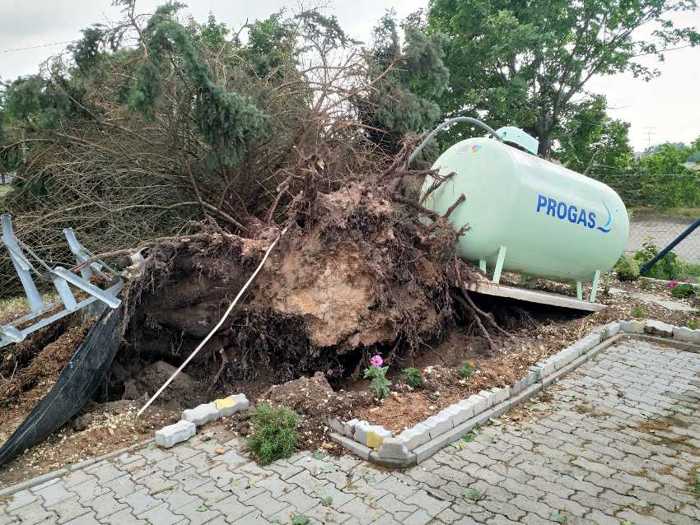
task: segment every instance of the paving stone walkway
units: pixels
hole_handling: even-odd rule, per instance
[[[521,423],[499,422],[479,430],[471,441],[459,441],[408,472],[385,472],[348,455],[338,458],[306,452],[262,469],[240,454],[237,442],[222,443],[198,438],[167,451],[149,447],[98,463],[0,500],[0,524],[14,523],[197,524],[293,523],[462,524],[556,523],[577,524],[700,524],[700,496],[691,488],[691,478],[700,474],[700,354],[660,347],[644,341],[630,341],[614,345],[551,388],[531,406],[541,410]]]

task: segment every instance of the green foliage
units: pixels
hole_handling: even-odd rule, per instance
[[[226,24],[217,22],[213,14],[209,14],[206,25],[192,27],[195,41],[206,48],[219,52],[228,45],[227,38],[229,30]]]
[[[700,328],[700,321],[699,321],[695,319],[690,319],[687,323],[687,327],[691,329],[696,329]]]
[[[684,266],[675,253],[670,252],[657,262],[645,276],[665,280],[672,280],[679,279],[682,275],[684,271]],[[635,252],[634,259],[639,263],[640,267],[654,258],[659,252],[658,248],[650,241],[644,242],[641,250]]]
[[[631,314],[633,318],[640,319],[645,318],[647,317],[647,313],[645,309],[643,307],[639,306],[634,306],[631,310]]]
[[[687,298],[694,297],[697,293],[696,288],[692,284],[686,283],[682,283],[675,286],[671,289],[671,293],[673,297],[680,298]]]
[[[422,373],[418,368],[405,368],[403,371],[404,380],[407,385],[413,388],[421,388],[424,384]]]
[[[468,443],[473,442],[476,438],[478,434],[476,430],[471,430],[473,431],[468,432],[462,439],[463,442]]]
[[[639,265],[635,259],[627,255],[622,255],[614,267],[617,277],[621,281],[636,281],[640,275],[640,270]]]
[[[191,33],[175,19],[175,14],[181,5],[170,3],[158,8],[149,21],[144,33],[144,44],[148,52],[148,60],[141,65],[129,101],[130,107],[153,118],[162,89],[161,82],[161,72],[173,55],[177,56],[184,76],[194,85],[194,121],[203,138],[211,147],[210,163],[215,166],[232,167],[238,165],[246,155],[251,144],[265,137],[268,129],[267,117],[247,98],[235,92],[226,90],[212,81],[208,66],[201,58]]]
[[[309,518],[307,516],[303,515],[294,515],[291,519],[291,525],[309,525],[311,522]]]
[[[74,61],[79,70],[84,73],[88,71],[97,64],[101,55],[101,48],[106,35],[104,27],[100,24],[96,24],[81,31],[83,35],[79,41],[68,48],[71,53]]]
[[[435,101],[447,87],[449,72],[444,63],[440,36],[427,34],[418,17],[408,18],[403,25],[405,43],[402,47],[399,32],[399,25],[393,13],[387,13],[374,29],[373,46],[366,55],[367,66],[371,77],[380,79],[369,93],[354,99],[361,120],[367,127],[368,138],[389,153],[396,153],[405,134],[412,132],[421,132],[433,127],[442,118],[442,110]]]
[[[575,2],[543,0],[520,2],[509,0],[434,0],[430,3],[429,26],[432,31],[446,36],[446,64],[450,71],[449,89],[444,92],[440,102],[447,115],[478,114],[495,126],[515,122],[540,139],[540,154],[549,156],[561,126],[577,112],[579,100],[591,78],[627,72],[646,79],[653,77],[658,73],[636,58],[643,55],[662,55],[664,48],[699,43],[700,37],[692,28],[676,27],[672,19],[664,15],[674,12],[692,11],[697,6],[693,0],[640,0],[632,3],[607,0],[592,2]],[[654,31],[635,31],[641,26],[654,27]]]
[[[550,515],[550,520],[555,522],[557,523],[564,524],[568,523],[568,518],[565,514],[560,511],[553,511]]]
[[[278,72],[286,64],[295,59],[296,52],[295,45],[295,26],[283,17],[284,12],[279,12],[263,20],[257,21],[250,25],[248,33],[248,46],[246,54],[256,73],[260,77],[266,77],[274,72]]]
[[[580,103],[570,118],[563,120],[560,131],[555,134],[560,145],[555,152],[555,156],[566,166],[575,171],[583,173],[594,173],[602,171],[620,172],[629,170],[634,160],[633,150],[629,143],[628,131],[630,124],[617,120],[612,119],[606,114],[607,104],[604,96],[595,96]]]
[[[475,370],[475,368],[473,364],[467,361],[463,363],[463,364],[458,371],[458,373],[463,379],[467,379],[471,377]]]
[[[59,126],[63,121],[77,117],[82,113],[78,103],[83,94],[80,89],[68,80],[62,78],[46,79],[38,75],[34,75],[17,79],[8,86],[4,95],[4,108],[5,118],[24,126],[30,131],[55,128]]]
[[[294,453],[297,442],[297,435],[298,415],[286,407],[273,407],[268,404],[261,404],[256,407],[252,415],[252,432],[248,439],[248,446],[260,464],[266,465],[276,460],[289,457]]]
[[[684,272],[685,276],[689,278],[696,278],[696,280],[700,279],[700,264],[690,263],[685,263]]]
[[[481,500],[484,496],[482,492],[475,488],[469,488],[464,491],[463,496],[464,499],[473,502],[477,502]]]
[[[385,377],[389,367],[382,367],[370,366],[364,371],[364,379],[370,379],[370,389],[378,400],[386,398],[390,393],[389,387],[391,386],[391,382]]]

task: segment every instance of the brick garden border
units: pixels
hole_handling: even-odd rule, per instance
[[[606,348],[623,338],[643,338],[647,336],[658,336],[700,351],[700,338],[700,331],[652,320],[642,321],[633,320],[614,322],[595,328],[587,335],[566,348],[531,367],[524,377],[509,387],[484,390],[448,407],[396,436],[381,426],[354,419],[345,423],[335,418],[328,421],[333,431],[330,438],[361,458],[387,467],[398,468],[410,467],[424,461],[449,444],[460,439],[475,428],[506,412],[516,405],[530,398],[569,372],[575,369]]]

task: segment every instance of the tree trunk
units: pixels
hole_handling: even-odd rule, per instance
[[[539,142],[538,155],[543,158],[548,159],[551,157],[552,143],[550,136],[550,129],[545,132],[541,132],[538,137]]]

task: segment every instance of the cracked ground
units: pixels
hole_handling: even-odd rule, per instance
[[[384,471],[351,456],[336,457],[306,452],[261,468],[244,455],[237,440],[222,443],[197,437],[168,451],[149,446],[88,466],[0,499],[0,525],[12,523],[199,524],[289,523],[466,524],[550,523],[623,525],[700,524],[700,355],[641,340],[628,340],[614,344],[530,403],[530,416],[517,422],[507,416],[446,448],[418,466],[403,472]]]

